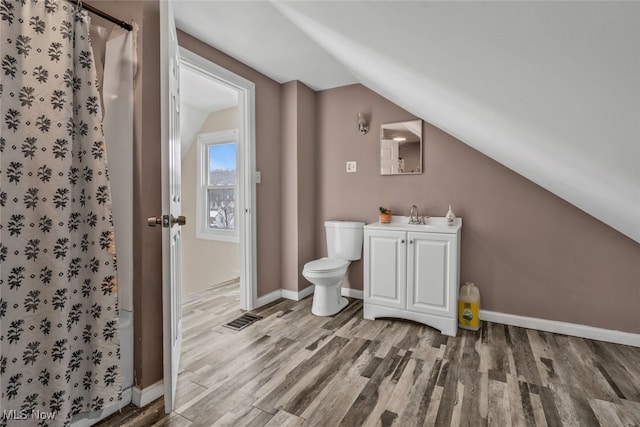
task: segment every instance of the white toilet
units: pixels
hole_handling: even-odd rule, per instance
[[[312,313],[317,316],[331,316],[341,311],[348,303],[347,299],[341,296],[341,287],[351,261],[359,260],[362,254],[363,232],[364,223],[349,221],[325,221],[325,227],[328,257],[312,261],[305,264],[302,274],[310,282],[315,285],[312,308]]]

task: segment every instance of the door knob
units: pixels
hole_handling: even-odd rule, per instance
[[[158,225],[162,225],[162,227],[167,228],[176,224],[182,226],[186,224],[186,217],[181,215],[176,218],[172,215],[164,215],[160,217],[151,217],[147,218],[147,223],[149,227],[154,227]]]
[[[162,224],[162,217],[154,217],[156,216],[147,218],[147,225],[151,227],[154,227],[158,225]]]
[[[171,225],[177,224],[180,226],[186,225],[186,217],[181,215],[176,218],[176,217],[171,216]]]

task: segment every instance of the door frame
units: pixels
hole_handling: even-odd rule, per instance
[[[180,46],[180,66],[187,67],[219,83],[232,88],[238,92],[238,109],[239,115],[238,126],[239,152],[241,167],[238,186],[240,194],[238,212],[241,220],[238,222],[239,232],[240,268],[240,309],[245,310],[253,310],[257,304],[257,283],[256,200],[255,119],[255,84],[248,80]]]

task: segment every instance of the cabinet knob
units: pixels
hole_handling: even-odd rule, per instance
[[[413,240],[410,240],[409,243],[412,244],[413,244]]]
[[[403,240],[402,238],[401,243],[404,244],[405,242],[404,238]]]

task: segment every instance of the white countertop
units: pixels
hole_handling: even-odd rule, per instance
[[[462,226],[462,218],[456,218],[453,224],[449,224],[444,217],[430,217],[426,218],[426,224],[409,224],[409,216],[394,216],[392,218],[392,222],[388,224],[383,224],[379,222],[372,223],[365,225],[365,229],[391,230],[404,231],[410,231],[457,234]]]

